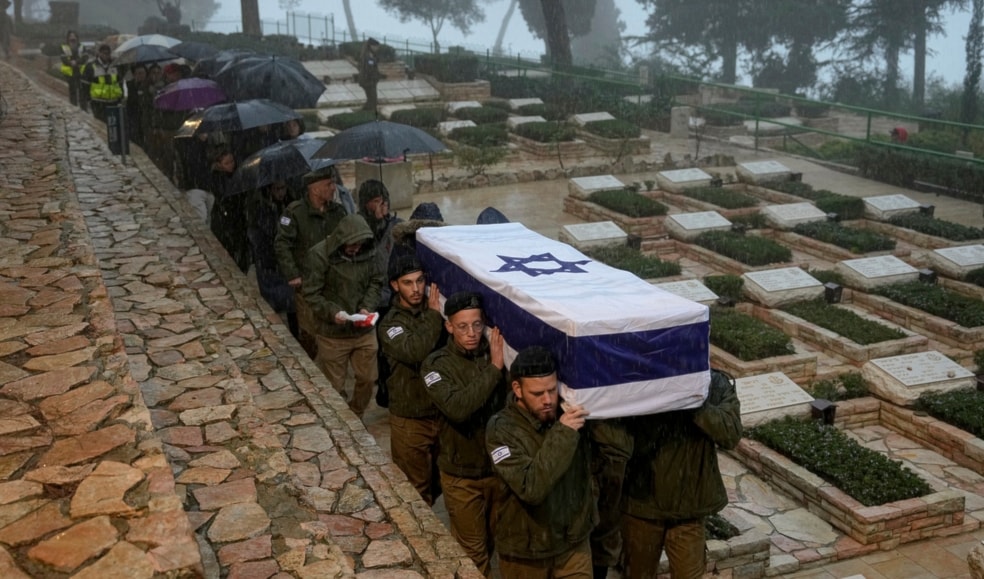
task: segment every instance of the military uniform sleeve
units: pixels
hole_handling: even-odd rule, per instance
[[[734,386],[730,380],[719,374],[713,374],[709,395],[703,406],[694,413],[694,423],[719,446],[725,449],[732,449],[736,447],[742,436],[742,427],[740,413],[740,403]]]
[[[385,355],[403,364],[416,364],[422,362],[434,349],[441,334],[443,319],[435,310],[425,310],[413,325],[401,321],[400,311],[395,308],[390,310],[379,325],[380,347]]]
[[[288,281],[302,276],[300,265],[294,260],[293,248],[299,241],[299,228],[293,212],[289,207],[279,219],[277,228],[277,232],[274,242],[274,248],[278,264],[282,273]]]
[[[435,404],[448,420],[458,423],[463,422],[481,407],[500,384],[502,372],[488,361],[477,362],[486,364],[477,373],[466,381],[457,373],[449,362],[449,357],[438,352],[426,359],[421,371],[429,395]]]
[[[378,261],[374,255],[372,260],[373,266],[373,270],[365,293],[362,301],[359,305],[359,309],[364,309],[371,312],[377,310],[379,305],[383,285],[385,282],[385,276]]]
[[[329,265],[327,257],[324,250],[325,242],[321,241],[308,252],[306,273],[302,282],[302,295],[314,314],[316,319],[328,323],[334,323],[334,317],[341,309],[337,304],[330,301],[324,295],[324,288],[326,284]]]
[[[486,447],[491,457],[494,470],[520,499],[527,504],[536,505],[542,503],[569,468],[576,453],[579,439],[579,432],[556,422],[547,432],[542,444],[534,455],[529,452],[521,439],[524,435],[523,430],[511,424],[509,420],[498,414],[489,421],[486,434]]]

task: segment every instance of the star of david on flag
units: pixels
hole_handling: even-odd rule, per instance
[[[525,257],[515,257],[500,255],[496,256],[506,263],[494,272],[521,272],[533,277],[558,273],[579,273],[584,274],[589,272],[577,266],[589,264],[590,260],[563,261],[557,258],[549,252]],[[544,267],[531,267],[532,265],[541,263],[546,264],[553,263],[558,267],[548,269]]]

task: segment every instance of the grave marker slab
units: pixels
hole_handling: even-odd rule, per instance
[[[929,259],[933,268],[952,278],[961,279],[972,270],[984,266],[984,244],[970,245],[937,249],[929,253]]]
[[[772,160],[762,161],[739,163],[736,170],[739,180],[743,182],[756,184],[768,181],[783,180],[787,180],[792,173],[790,169],[778,161]]]
[[[745,377],[736,379],[736,388],[741,407],[741,419],[744,427],[753,427],[769,421],[788,416],[802,417],[809,416],[811,411],[810,406],[814,398],[782,372],[772,373]]]
[[[558,235],[558,240],[581,250],[598,247],[613,245],[627,245],[628,235],[617,225],[611,221],[598,222],[566,225],[562,227]]]
[[[711,305],[717,301],[718,295],[705,286],[701,281],[695,280],[683,280],[679,281],[659,283],[655,284],[659,288],[689,300],[706,305]]]
[[[438,123],[438,129],[441,134],[446,136],[450,134],[454,129],[466,127],[473,127],[477,126],[474,121],[468,120],[457,120],[455,121],[446,121]]]
[[[722,230],[731,230],[732,223],[716,211],[669,214],[664,221],[664,225],[671,237],[689,242],[705,231]]]
[[[885,221],[897,215],[908,213],[918,212],[921,205],[913,199],[901,194],[895,194],[893,195],[888,195],[868,197],[864,198],[865,209],[864,214],[865,217],[874,220]]]
[[[461,109],[467,108],[482,107],[481,103],[477,101],[451,101],[446,104],[446,108],[449,113],[453,114]]]
[[[847,286],[858,287],[867,290],[878,286],[904,282],[917,281],[919,276],[918,270],[895,256],[877,256],[841,261],[835,266],[835,270],[843,275]]]
[[[519,125],[532,122],[546,122],[545,118],[541,116],[512,116],[507,119],[507,127],[510,129],[514,129]]]
[[[593,112],[591,113],[585,113],[577,114],[572,117],[573,121],[578,125],[583,127],[585,125],[590,122],[606,120],[615,120],[614,116],[607,112]]]
[[[569,195],[576,198],[585,199],[592,193],[596,191],[625,189],[625,185],[622,181],[611,175],[600,175],[598,176],[580,177],[568,179],[568,187]]]
[[[821,282],[799,267],[784,268],[743,273],[742,277],[745,281],[743,291],[755,300],[770,307],[778,307],[789,303],[806,300],[818,299],[824,296],[824,287]]]
[[[789,230],[800,224],[827,220],[827,214],[809,202],[803,202],[801,203],[771,205],[764,207],[761,212],[769,223],[776,228],[785,230]]]
[[[674,193],[679,193],[687,188],[709,186],[712,178],[709,174],[700,169],[694,168],[674,170],[657,172],[657,183],[661,189]]]
[[[512,110],[517,110],[524,106],[533,105],[539,105],[544,104],[541,98],[521,98],[519,99],[509,99],[508,102]]]
[[[945,391],[974,386],[976,380],[974,374],[938,351],[927,351],[918,353],[875,359],[863,364],[862,373],[867,382],[872,393],[881,398],[902,406],[912,405],[922,393],[929,391]]]

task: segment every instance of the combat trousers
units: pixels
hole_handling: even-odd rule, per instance
[[[585,540],[570,550],[557,556],[541,560],[516,558],[500,555],[499,560],[499,568],[502,579],[592,579],[592,556],[589,541]]]
[[[317,354],[315,362],[338,392],[345,398],[344,391],[348,366],[350,362],[355,379],[352,396],[347,401],[352,411],[361,418],[369,404],[377,375],[376,354],[378,347],[375,331],[370,331],[361,335],[343,338],[333,338],[317,335]]]
[[[442,471],[439,476],[450,521],[451,533],[475,564],[479,571],[487,577],[491,577],[491,559],[494,548],[494,532],[497,521],[497,516],[504,494],[503,483],[495,476],[473,479],[452,476]]]
[[[671,578],[676,579],[699,579],[704,576],[706,567],[705,548],[706,544],[703,518],[677,521],[648,520],[624,514],[623,518],[624,562],[626,579],[656,579],[661,553],[665,547],[669,561]]]
[[[407,418],[390,414],[391,442],[391,453],[393,462],[403,471],[411,483],[428,505],[432,506],[440,493],[436,463],[439,451],[439,431],[440,421],[439,417]]]

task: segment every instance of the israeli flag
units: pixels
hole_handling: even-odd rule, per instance
[[[489,324],[500,329],[507,344],[507,366],[518,351],[533,345],[545,346],[556,355],[563,399],[584,406],[594,419],[649,414],[699,406],[706,397],[710,381],[708,308],[655,287],[632,274],[592,260],[569,245],[542,236],[517,223],[421,228],[416,233],[418,255],[431,279],[445,297],[462,290],[481,293]]]

